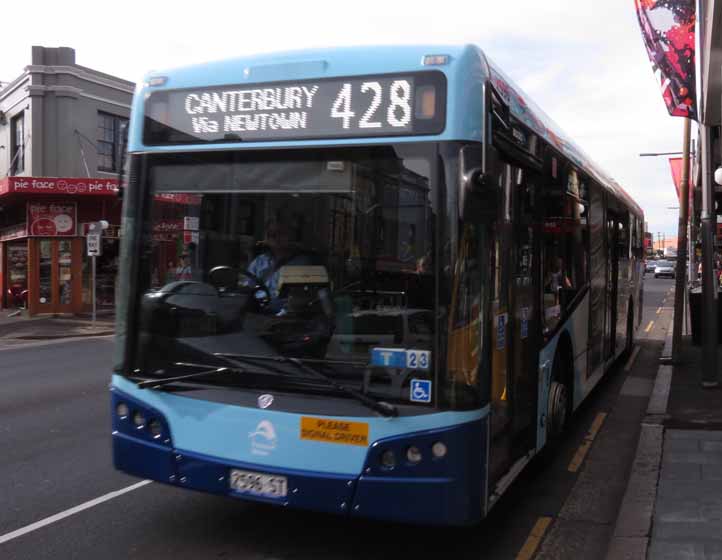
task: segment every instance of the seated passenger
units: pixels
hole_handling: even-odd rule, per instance
[[[545,288],[553,293],[557,294],[560,289],[572,289],[572,284],[569,278],[564,271],[564,260],[560,257],[552,258],[550,268],[547,272],[545,279]]]

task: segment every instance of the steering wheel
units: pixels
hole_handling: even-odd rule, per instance
[[[253,285],[247,286],[255,296],[256,292],[259,291],[265,292],[261,298],[255,298],[259,303],[264,306],[269,304],[272,298],[270,290],[263,280],[248,270],[244,269],[239,271],[239,275],[243,275],[253,281]]]

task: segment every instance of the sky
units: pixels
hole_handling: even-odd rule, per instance
[[[25,8],[35,13],[29,25],[8,25],[3,28],[3,51],[0,57],[0,82],[14,80],[30,62],[31,45],[74,47],[78,64],[136,82],[148,71],[250,54],[295,49],[373,44],[477,44],[599,165],[628,191],[644,210],[649,231],[674,236],[677,232],[677,201],[667,157],[639,157],[640,153],[681,151],[682,141],[682,119],[668,115],[644,48],[632,0],[500,0],[425,2],[413,0],[324,1],[320,0],[251,2],[240,0],[186,1],[130,0],[114,3],[36,0]]]

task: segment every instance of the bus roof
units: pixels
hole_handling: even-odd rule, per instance
[[[129,152],[167,152],[227,149],[252,149],[276,147],[351,145],[428,140],[441,141],[482,141],[483,127],[483,86],[488,79],[509,106],[511,113],[576,165],[642,215],[641,209],[620,185],[591,160],[556,124],[475,45],[431,45],[409,46],[392,45],[308,50],[252,55],[148,73],[136,90],[133,103],[129,139]],[[430,136],[407,136],[360,138],[328,138],[308,140],[225,142],[221,144],[197,144],[178,146],[145,146],[142,137],[145,98],[151,93],[157,91],[214,86],[265,84],[276,82],[325,78],[363,76],[426,71],[442,71],[447,82],[446,126],[441,133]],[[426,65],[423,59],[430,55],[447,55],[447,63]],[[151,85],[151,78],[162,78],[160,85]]]

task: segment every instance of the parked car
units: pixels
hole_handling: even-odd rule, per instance
[[[666,277],[675,278],[675,267],[673,262],[664,260],[659,260],[656,264],[654,271],[655,278]]]
[[[645,273],[650,272],[654,272],[656,267],[657,261],[655,260],[647,260],[645,266]]]

